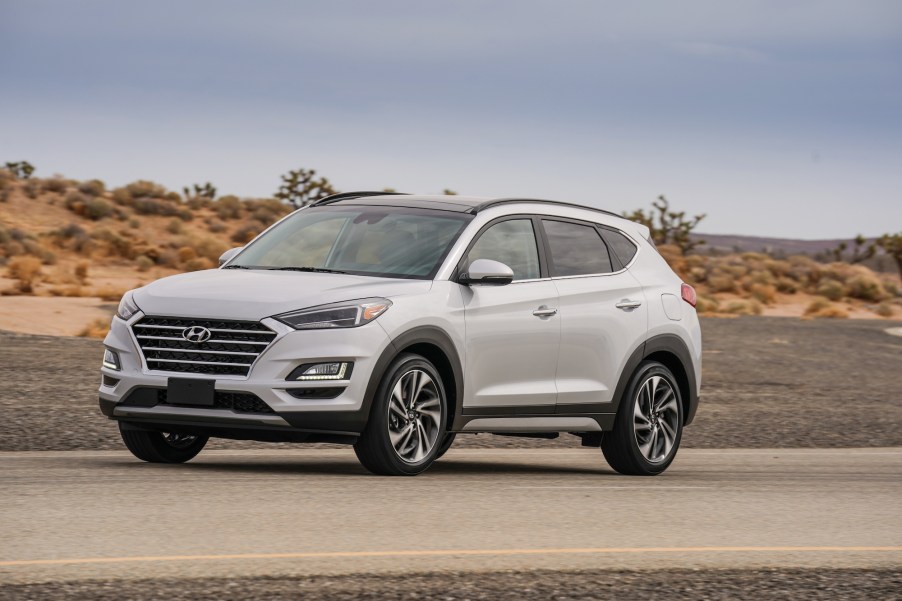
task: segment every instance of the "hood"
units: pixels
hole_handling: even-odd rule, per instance
[[[427,292],[433,283],[428,280],[413,280],[337,274],[258,270],[225,270],[216,269],[169,276],[134,291],[134,299],[140,309],[148,315],[247,320],[255,321],[281,313],[329,303],[373,297],[393,297]]]

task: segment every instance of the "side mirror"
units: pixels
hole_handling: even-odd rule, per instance
[[[242,251],[244,247],[242,246],[233,248],[226,251],[220,256],[219,261],[219,266],[222,266],[235,257],[238,253]]]
[[[513,271],[509,266],[497,261],[486,259],[477,259],[472,262],[469,267],[467,272],[461,275],[459,279],[460,283],[467,285],[481,284],[482,285],[506,285],[512,283],[514,274]]]

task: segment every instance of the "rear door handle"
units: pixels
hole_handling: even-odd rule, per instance
[[[556,315],[558,310],[555,308],[550,308],[545,305],[540,306],[540,307],[533,311],[533,315],[539,317],[550,317]]]
[[[635,301],[628,299],[624,299],[619,302],[615,304],[615,307],[622,310],[630,310],[638,308],[643,303],[640,301]]]

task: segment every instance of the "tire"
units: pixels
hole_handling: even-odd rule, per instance
[[[439,447],[437,454],[436,452],[435,460],[437,460],[444,456],[450,448],[451,448],[456,437],[456,433],[450,432],[452,433],[447,433],[444,440]]]
[[[388,368],[377,390],[367,425],[354,447],[355,452],[362,465],[369,471],[378,475],[411,476],[425,471],[437,457],[445,439],[448,410],[447,399],[441,377],[431,362],[418,355],[405,353],[396,358]]]
[[[208,441],[208,437],[191,435],[173,434],[152,431],[129,429],[120,422],[119,427],[121,437],[129,451],[137,458],[143,461],[153,463],[184,463],[195,457],[203,448]]]
[[[670,370],[660,363],[647,360],[639,366],[632,376],[620,404],[613,431],[605,433],[601,446],[605,459],[614,470],[622,474],[652,476],[664,472],[674,459],[681,441],[683,417],[681,396],[676,380]]]

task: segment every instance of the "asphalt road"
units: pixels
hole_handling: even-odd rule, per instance
[[[902,564],[902,448],[871,449],[683,450],[667,474],[654,478],[621,477],[610,471],[596,449],[454,449],[428,472],[416,478],[377,478],[362,471],[350,450],[302,449],[286,451],[212,451],[181,467],[144,464],[119,451],[0,453],[0,584],[95,579],[239,578],[264,575],[281,577],[326,575],[523,570],[671,569],[706,568],[750,570],[768,568],[890,569],[894,574]]]

